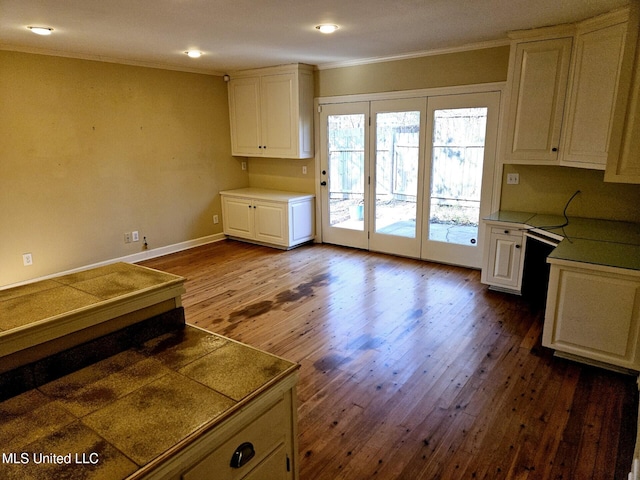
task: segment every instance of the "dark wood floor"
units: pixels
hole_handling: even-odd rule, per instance
[[[184,300],[187,322],[301,363],[298,411],[301,479],[551,479],[627,479],[635,440],[638,396],[635,378],[558,359],[540,345],[543,311],[525,299],[490,291],[480,283],[477,271],[325,245],[309,245],[287,252],[230,241],[226,241],[147,261],[142,264],[187,277]]]

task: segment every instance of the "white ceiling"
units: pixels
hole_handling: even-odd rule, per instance
[[[504,40],[508,30],[523,29],[581,20],[628,4],[628,0],[213,0],[0,0],[0,49],[40,53],[217,74],[240,69],[299,62],[325,67],[455,48]],[[321,23],[337,23],[341,28],[332,35],[321,34],[314,27]],[[54,35],[42,38],[26,29],[30,26],[52,26]],[[205,53],[200,59],[190,59],[183,53],[188,49],[199,49]]]

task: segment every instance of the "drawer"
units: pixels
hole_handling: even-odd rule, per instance
[[[288,419],[284,401],[280,399],[277,403],[239,432],[226,441],[192,468],[182,475],[182,480],[201,480],[210,478],[218,480],[230,480],[243,478],[268,457],[282,445],[286,442],[286,434],[288,427]],[[251,444],[255,453],[254,457],[240,468],[234,468],[229,465],[236,449],[247,442]],[[286,454],[281,466],[282,471],[286,471]]]
[[[513,235],[521,237],[523,237],[523,232],[522,230],[518,228],[508,227],[491,227],[491,234],[496,235]]]
[[[286,464],[286,459],[287,459],[285,447],[284,445],[280,445],[272,454],[249,473],[243,480],[287,480],[288,476],[287,470],[282,467]]]

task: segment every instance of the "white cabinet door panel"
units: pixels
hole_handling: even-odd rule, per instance
[[[252,202],[246,199],[230,198],[223,198],[223,211],[224,233],[233,236],[248,237],[250,238],[254,236],[254,228]]]
[[[636,275],[627,275],[625,270],[621,269],[619,274],[597,270],[586,264],[577,266],[559,266],[552,263],[543,334],[543,345],[564,353],[606,364],[640,371],[640,358],[638,354],[638,348],[640,320],[640,278]]]
[[[286,205],[278,204],[273,204],[261,202],[255,202],[255,239],[259,241],[282,245],[287,245],[286,226],[287,224]]]
[[[522,43],[517,45],[513,74],[509,113],[507,118],[508,126],[508,150],[506,154],[506,162],[531,161],[552,163],[557,161],[569,69],[572,41],[571,37],[558,39]]]

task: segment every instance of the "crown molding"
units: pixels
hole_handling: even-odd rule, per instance
[[[0,50],[60,57],[101,62],[118,64],[175,71],[216,76],[222,76],[226,73],[213,70],[208,70],[204,68],[197,68],[187,67],[159,62],[149,62],[97,55],[37,48],[4,44],[0,43]]]

